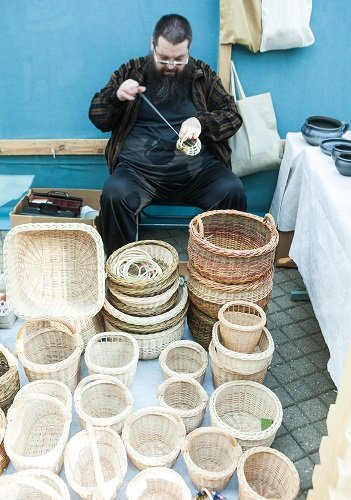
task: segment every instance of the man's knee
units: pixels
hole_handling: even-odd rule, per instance
[[[101,205],[118,207],[118,206],[127,208],[132,211],[136,211],[140,205],[140,194],[134,189],[130,187],[124,186],[122,182],[120,183],[110,183],[107,181],[104,186],[101,195]]]

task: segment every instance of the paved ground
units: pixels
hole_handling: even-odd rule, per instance
[[[275,392],[281,400],[284,410],[283,423],[272,446],[284,453],[295,463],[300,475],[301,491],[300,499],[306,498],[307,491],[311,486],[311,480],[314,464],[319,462],[318,450],[322,436],[326,434],[326,418],[329,406],[336,398],[335,387],[326,369],[329,353],[309,301],[293,302],[290,298],[290,291],[304,288],[302,280],[297,269],[279,269],[275,270],[273,294],[269,306],[267,326],[273,336],[276,347],[271,368],[264,383]],[[187,260],[187,230],[156,230],[150,231],[142,230],[139,239],[158,239],[167,241],[177,249],[181,260]],[[2,270],[2,244],[0,245],[0,262]],[[2,232],[0,244],[5,236]]]

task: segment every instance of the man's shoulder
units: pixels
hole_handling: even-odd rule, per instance
[[[201,74],[205,76],[213,76],[216,74],[214,70],[210,67],[210,65],[203,61],[199,59],[196,59],[192,57],[191,60],[195,69],[195,73],[196,71],[199,75]]]
[[[142,56],[140,57],[131,59],[128,61],[122,64],[115,72],[115,73],[124,72],[132,72],[134,71],[139,72],[143,72],[147,63],[149,59],[149,56]]]

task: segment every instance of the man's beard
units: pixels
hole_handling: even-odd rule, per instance
[[[172,103],[175,104],[182,102],[190,95],[190,84],[193,71],[193,66],[190,62],[184,67],[182,71],[177,70],[174,75],[164,74],[165,67],[160,70],[157,67],[152,57],[148,67],[146,86],[151,100],[155,105]]]

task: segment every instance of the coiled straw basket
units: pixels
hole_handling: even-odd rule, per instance
[[[3,470],[7,467],[9,460],[4,448],[4,438],[6,427],[6,418],[4,413],[2,409],[0,407],[0,474],[2,474]]]
[[[193,218],[189,226],[189,238],[188,249],[189,261],[199,274],[220,283],[237,284],[243,284],[252,282],[262,279],[273,266],[275,251],[278,241],[278,233],[276,229],[274,220],[269,213],[263,218],[250,214],[233,210],[216,210],[202,213]]]
[[[246,451],[240,459],[237,470],[238,480],[239,498],[243,500],[262,500],[269,499],[294,500],[299,494],[300,483],[298,473],[293,463],[282,453],[274,449],[267,447],[257,447]]]
[[[8,409],[11,405],[16,394],[20,388],[20,385],[18,369],[18,363],[15,357],[4,346],[0,344],[0,408],[6,413]]]
[[[56,473],[42,469],[29,469],[5,476],[0,479],[0,489],[3,496],[9,500],[37,499],[38,500],[70,500],[69,490],[63,480]]]
[[[181,500],[192,500],[192,495],[190,490],[187,486],[181,475],[172,469],[161,467],[150,467],[138,473],[128,484],[126,491],[126,500],[154,500],[158,499]]]

